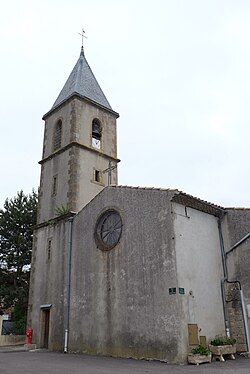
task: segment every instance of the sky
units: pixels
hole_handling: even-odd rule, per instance
[[[113,109],[121,115],[118,121],[119,184],[133,186],[174,188],[202,199],[226,207],[250,207],[250,142],[250,0],[79,0],[13,0],[1,3],[0,22],[0,135],[0,167],[1,173],[0,196],[0,209],[6,198],[13,198],[20,189],[27,194],[39,187],[40,169],[38,162],[41,158],[44,126],[42,116],[49,111],[78,59],[81,47],[80,33],[83,27],[87,37],[84,41],[85,56]]]

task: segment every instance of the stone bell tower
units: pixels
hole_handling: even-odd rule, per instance
[[[40,161],[41,167],[40,194],[38,223],[46,222],[58,215],[71,211],[77,212],[81,209],[109,183],[117,185],[117,150],[116,119],[120,116],[111,107],[99,85],[85,57],[82,46],[80,56],[68,79],[50,111],[44,115],[45,124],[42,161]],[[108,168],[112,169],[112,173],[104,173]]]

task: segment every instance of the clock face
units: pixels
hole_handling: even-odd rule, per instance
[[[112,209],[113,210],[108,210],[101,215],[96,224],[95,237],[97,244],[98,248],[104,250],[108,250],[114,248],[118,243],[120,239],[122,231],[122,221],[119,213]]]
[[[99,139],[93,138],[92,139],[92,146],[97,149],[101,149],[100,148],[101,143]]]

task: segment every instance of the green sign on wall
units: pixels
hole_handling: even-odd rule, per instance
[[[176,294],[176,288],[175,287],[173,288],[169,288],[169,294],[171,295]]]

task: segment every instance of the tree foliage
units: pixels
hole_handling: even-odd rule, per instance
[[[28,302],[29,278],[31,258],[33,234],[32,235],[33,227],[36,223],[37,207],[37,193],[33,190],[31,194],[26,195],[21,191],[17,193],[17,196],[12,199],[6,199],[3,209],[0,209],[0,310],[5,310],[9,308],[14,308],[14,315],[18,315],[18,319],[25,318]]]

